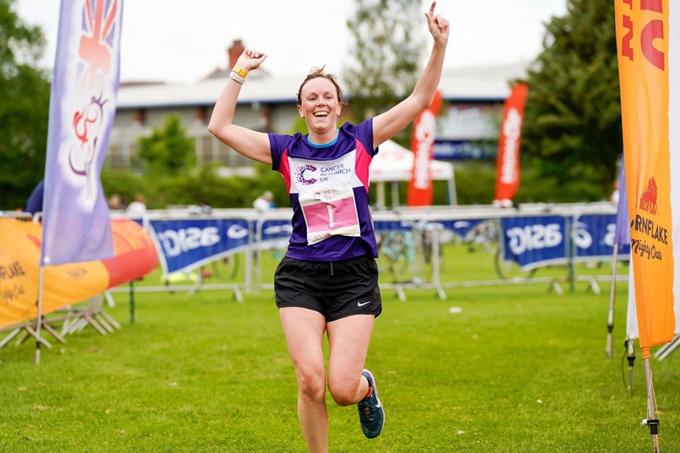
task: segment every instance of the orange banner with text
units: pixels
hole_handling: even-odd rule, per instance
[[[511,94],[506,100],[504,104],[503,116],[500,127],[497,157],[495,200],[502,202],[510,202],[514,197],[519,187],[520,179],[520,146],[525,104],[528,94],[528,86],[523,83],[516,83],[512,88]]]
[[[76,263],[44,267],[44,287],[43,314],[47,314],[67,305],[82,301],[114,286],[141,277],[157,267],[158,261],[152,239],[139,225],[132,221],[120,219],[112,221],[115,255],[107,260]],[[41,225],[36,223],[11,219],[0,219],[0,328],[37,318],[37,307],[41,237]]]
[[[665,0],[615,0],[616,24],[626,180],[631,234],[631,250],[633,259],[636,306],[641,348],[646,349],[672,340],[675,326],[674,301],[675,261],[672,235],[674,223],[678,223],[678,213],[673,213],[671,202],[671,183],[678,185],[680,181],[671,181],[671,167],[669,105],[669,93],[670,73],[668,61],[669,39],[669,2]]]
[[[433,190],[430,163],[432,159],[434,143],[436,136],[436,117],[441,109],[442,101],[441,91],[437,91],[429,107],[419,114],[414,123],[411,143],[411,147],[414,153],[414,161],[408,186],[407,201],[407,206],[428,206],[432,205],[433,199]]]

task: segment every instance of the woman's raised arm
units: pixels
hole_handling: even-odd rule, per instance
[[[425,15],[427,19],[429,29],[434,41],[428,62],[417,82],[412,93],[405,99],[387,111],[375,117],[373,121],[373,143],[375,147],[394,136],[416,118],[419,113],[429,106],[435,94],[441,78],[444,57],[449,34],[449,22],[441,16],[433,14],[437,2],[433,2],[429,10]]]
[[[248,72],[257,68],[266,59],[266,55],[260,52],[252,50],[245,50],[239,57],[229,78],[213,109],[208,128],[209,132],[213,134],[221,141],[243,155],[254,160],[269,164],[272,163],[269,139],[266,133],[259,132],[232,124],[237,101],[241,86],[244,82]]]

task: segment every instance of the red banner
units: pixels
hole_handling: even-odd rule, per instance
[[[414,160],[411,177],[408,187],[407,202],[408,206],[428,206],[432,205],[433,195],[432,179],[430,169],[430,162],[432,158],[434,141],[436,136],[436,116],[441,109],[442,99],[441,93],[437,91],[430,106],[418,115],[414,123],[411,145],[414,155]]]
[[[510,204],[519,187],[520,177],[520,145],[525,103],[528,93],[528,86],[523,83],[518,83],[513,86],[511,94],[506,100],[504,106],[503,118],[501,123],[497,156],[497,168],[495,200],[503,204]]]

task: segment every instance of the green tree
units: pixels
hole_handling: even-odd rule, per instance
[[[622,137],[614,14],[614,3],[610,0],[569,0],[566,16],[552,18],[546,27],[543,50],[538,58],[534,69],[529,71],[528,80],[530,88],[527,103],[522,145],[527,154],[526,165],[533,167],[556,188],[552,197],[557,202],[569,197],[573,199],[596,199],[605,197],[609,192],[616,177],[616,159],[622,152]]]
[[[162,126],[154,129],[151,136],[139,138],[139,157],[143,161],[146,173],[154,175],[176,175],[192,169],[195,165],[195,148],[194,141],[188,137],[186,131],[182,125],[181,118],[177,115],[167,115]]]
[[[17,15],[14,9],[14,0],[0,0],[0,209],[15,209],[23,206],[31,191],[44,175],[44,171],[49,105],[49,84],[46,73],[37,67],[37,63],[43,51],[45,43],[43,35],[39,28],[26,25]]]
[[[346,21],[351,37],[351,57],[343,72],[351,99],[351,113],[354,120],[361,120],[369,115],[380,113],[395,104],[398,99],[413,89],[422,49],[422,35],[418,32],[424,29],[424,20],[420,4],[411,0],[356,0],[356,11],[354,17]]]

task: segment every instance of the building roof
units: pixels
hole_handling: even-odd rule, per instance
[[[445,68],[440,85],[444,99],[449,101],[496,102],[504,100],[510,93],[509,84],[512,79],[524,77],[529,63],[523,61],[514,63],[483,66]],[[225,83],[224,78],[207,78],[193,83],[174,83],[128,86],[121,84],[118,96],[118,109],[153,108],[168,108],[202,106],[213,106]],[[269,75],[264,77],[250,78],[243,86],[238,103],[296,103],[296,93],[300,83],[304,78],[304,74],[283,76]]]
[[[510,95],[510,83],[515,79],[525,78],[530,64],[527,60],[518,62],[493,65],[461,67],[445,69],[442,75],[440,86],[444,99],[451,101],[503,101]]]

